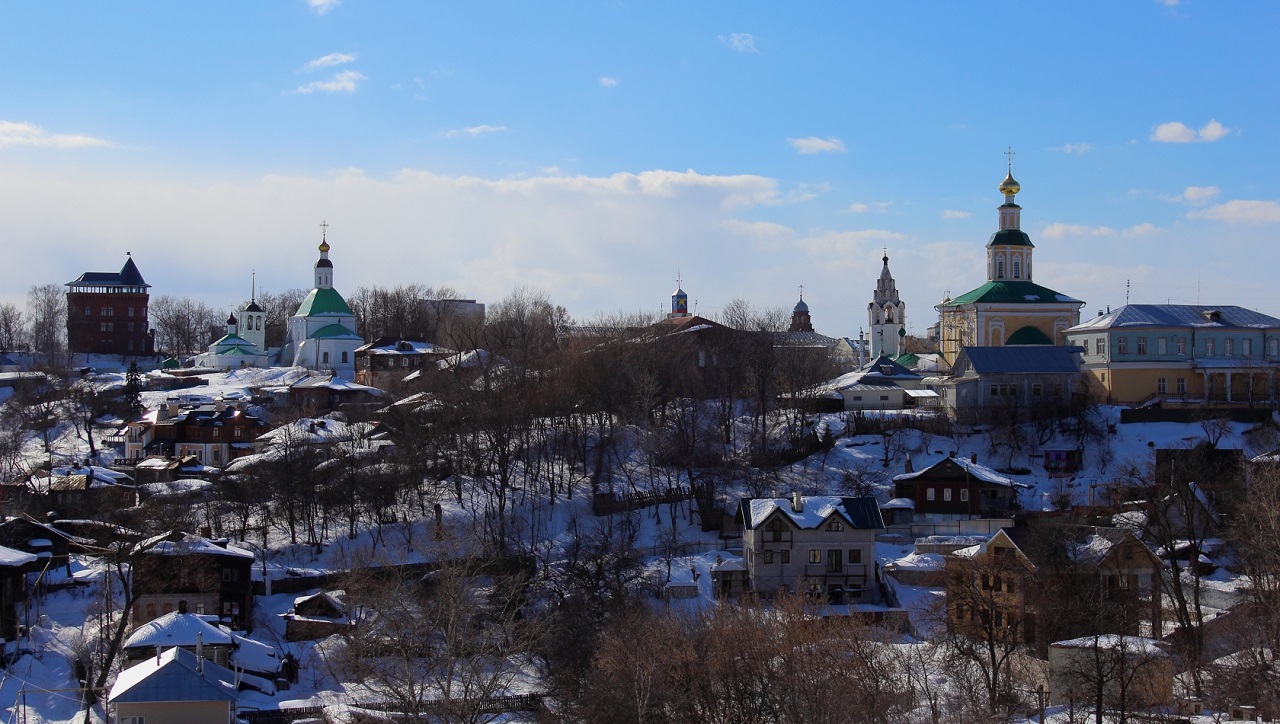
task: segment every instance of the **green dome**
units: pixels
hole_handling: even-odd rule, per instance
[[[311,339],[328,338],[351,337],[357,337],[355,333],[346,327],[336,323],[323,326],[310,335]]]
[[[337,291],[331,288],[316,288],[311,290],[304,299],[295,313],[294,317],[303,317],[326,314],[342,314],[351,315],[352,311],[343,298]]]

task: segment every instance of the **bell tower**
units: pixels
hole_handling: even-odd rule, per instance
[[[889,260],[886,249],[882,258],[883,266],[873,296],[873,300],[868,306],[868,318],[870,333],[871,358],[874,359],[882,354],[897,356],[903,353],[902,345],[905,335],[905,303],[900,300],[895,281],[889,269]]]

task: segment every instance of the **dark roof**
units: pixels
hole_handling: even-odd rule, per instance
[[[316,261],[315,268],[332,268],[332,263],[329,259],[322,258]]]
[[[975,303],[1022,303],[1026,304],[1069,303],[1084,304],[1081,301],[1029,281],[990,281],[973,290],[939,305],[941,307]]]
[[[244,309],[245,312],[252,312],[261,313],[265,311],[258,305],[255,300],[251,300],[251,301]]]
[[[994,246],[1001,245],[1034,247],[1028,235],[1019,229],[1002,229],[991,235],[988,246]]]
[[[66,286],[115,286],[150,287],[145,281],[130,255],[119,273],[104,272],[85,272],[77,279],[66,284]]]
[[[1080,372],[1078,354],[1084,351],[1080,347],[1027,346],[1023,347],[963,347],[954,368],[970,367],[978,374],[1023,373],[1047,373],[1072,374]]]
[[[1104,315],[1087,320],[1067,331],[1082,331],[1124,327],[1233,327],[1266,328],[1280,327],[1280,319],[1238,306],[1151,304],[1129,304]]]

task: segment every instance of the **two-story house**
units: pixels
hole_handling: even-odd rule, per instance
[[[1160,559],[1128,530],[1101,527],[1044,525],[1000,529],[985,543],[957,550],[948,558],[946,576],[949,624],[963,631],[971,627],[999,638],[1001,631],[1045,655],[1049,642],[1094,633],[1137,635],[1161,631],[1161,573],[1164,568]]]
[[[744,557],[748,573],[748,589],[765,596],[788,591],[805,591],[826,594],[833,603],[873,603],[881,600],[878,571],[874,555],[875,535],[886,528],[874,497],[805,496],[795,493],[789,498],[745,498],[740,501],[738,515],[743,531]]]
[[[149,431],[149,440],[144,449],[148,452],[181,458],[192,457],[207,465],[222,466],[231,460],[252,453],[254,441],[267,430],[266,424],[240,407],[223,403],[214,403],[180,409],[177,405],[169,405],[159,410]],[[130,424],[127,435],[133,436],[135,425]],[[126,442],[126,450],[132,450],[132,443]]]
[[[360,384],[386,389],[404,381],[407,376],[422,370],[435,370],[437,362],[458,352],[423,340],[388,337],[381,337],[356,349],[354,353],[356,374],[355,381]]]
[[[1207,402],[1243,405],[1277,401],[1276,371],[1280,369],[1280,319],[1237,306],[1130,304],[1067,329],[1068,343],[1085,348],[1082,367],[1094,392],[1112,402],[1132,405],[1150,402]]]
[[[172,531],[138,543],[139,552],[132,564],[132,583],[135,600],[132,613],[133,628],[175,611],[187,610],[200,615],[215,615],[233,629],[249,629],[252,621],[253,592],[251,575],[254,553],[221,540],[212,540],[179,531]]]
[[[1030,488],[976,462],[976,454],[973,458],[949,457],[919,471],[897,475],[893,478],[895,498],[914,501],[912,522],[933,522],[982,518],[1005,517],[1014,510],[1018,490]]]
[[[1071,404],[1076,394],[1083,391],[1080,356],[1083,350],[1073,346],[1009,346],[999,347],[963,347],[952,365],[952,376],[947,378],[927,378],[925,384],[936,390],[942,399],[942,406],[951,418],[968,423],[982,423],[993,419],[1008,420],[1025,420]]]

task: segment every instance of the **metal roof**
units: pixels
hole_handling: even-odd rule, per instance
[[[1023,347],[963,347],[955,367],[959,370],[967,365],[978,374],[1021,373],[1047,373],[1070,374],[1079,372],[1079,361],[1077,355],[1084,350],[1078,347],[1044,346],[1027,346]]]
[[[1099,330],[1128,327],[1172,327],[1269,328],[1280,327],[1280,319],[1238,306],[1151,304],[1130,304],[1072,327],[1068,332]]]

